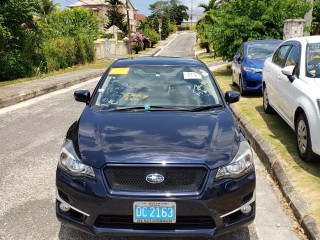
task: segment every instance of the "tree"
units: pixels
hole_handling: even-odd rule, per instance
[[[173,20],[176,25],[181,25],[182,21],[184,20],[188,20],[189,18],[189,16],[187,12],[188,8],[187,6],[183,5],[176,5],[171,8],[171,11],[173,16]]]
[[[214,50],[216,55],[223,57],[224,60],[231,60],[240,45],[243,41],[247,41],[261,39],[282,39],[283,31],[283,23],[285,19],[292,18],[301,18],[310,9],[311,5],[300,0],[234,0],[231,2],[224,1],[217,9],[206,11],[206,18],[211,20],[213,24],[211,29],[206,26],[203,28],[201,33],[207,37]]]
[[[46,23],[48,23],[49,16],[54,12],[60,7],[60,4],[53,4],[55,3],[51,0],[39,0],[39,2],[36,9],[39,15],[41,20]]]
[[[0,47],[0,80],[7,80],[27,76],[31,76],[34,70],[34,67],[38,65],[41,60],[39,52],[39,48],[41,40],[41,35],[33,17],[36,10],[36,0],[26,0],[22,1],[18,0],[2,0],[0,3],[0,38],[1,42]]]
[[[115,25],[121,29],[122,31],[127,32],[126,26],[124,22],[125,14],[119,12],[118,10],[118,6],[124,4],[119,0],[104,0],[107,2],[111,4],[111,9],[112,10],[108,11],[107,16],[109,20],[109,21],[106,27],[107,29],[114,25]]]
[[[320,0],[315,0],[313,6],[312,22],[311,29],[311,34],[314,35],[319,35],[320,33]]]
[[[180,25],[182,23],[183,19],[188,19],[188,12],[187,14],[188,7],[183,5],[178,5],[180,1],[176,0],[173,0],[169,1],[158,1],[154,3],[149,5],[149,9],[152,13],[148,18],[148,22],[152,23],[153,27],[153,29],[159,32],[159,18],[161,22],[161,38],[163,39],[167,37],[173,29],[172,24],[176,24]]]
[[[203,3],[202,3],[197,6],[204,9],[204,13],[208,12],[210,10],[215,9],[216,4],[215,6],[215,4],[216,0],[209,0],[209,3],[207,5]]]

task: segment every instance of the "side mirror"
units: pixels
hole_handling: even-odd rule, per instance
[[[240,100],[240,96],[241,96],[239,92],[235,91],[227,91],[225,94],[225,99],[228,104],[234,103],[239,101]]]
[[[83,102],[87,104],[89,103],[90,99],[90,92],[87,90],[79,90],[74,92],[74,96],[75,100],[79,102]]]
[[[238,55],[235,57],[236,61],[240,63],[241,61],[241,57]]]
[[[294,78],[295,79],[293,75],[294,75],[294,71],[295,67],[294,65],[289,65],[291,66],[287,66],[282,69],[282,73],[287,76],[290,82],[293,82]]]

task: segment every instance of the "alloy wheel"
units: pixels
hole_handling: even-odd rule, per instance
[[[307,142],[308,137],[308,133],[306,124],[304,120],[302,119],[300,119],[299,123],[298,121],[297,134],[297,138],[299,151],[303,154],[306,152],[307,148],[308,140]]]

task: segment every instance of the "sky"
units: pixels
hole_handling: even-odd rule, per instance
[[[159,0],[131,0],[131,1],[134,6],[135,7],[139,9],[139,13],[141,13],[147,16],[150,15],[150,11],[148,9],[150,4],[151,4],[158,1]],[[181,4],[186,5],[189,9],[190,12],[191,8],[191,1],[192,3],[192,7],[193,13],[200,13],[202,12],[202,8],[198,8],[199,3],[204,3],[206,4],[210,1],[208,0],[180,0],[181,2]],[[52,0],[56,3],[60,3],[61,7],[64,8],[71,4],[72,3],[76,2],[78,0]]]

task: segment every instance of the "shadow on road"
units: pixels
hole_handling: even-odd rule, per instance
[[[171,238],[165,237],[96,237],[91,235],[61,224],[60,230],[59,233],[59,239],[62,240],[163,240],[167,239],[178,240],[206,240],[210,238],[201,238],[197,237],[185,238],[180,238],[174,237],[176,238],[169,237]],[[223,235],[219,237],[215,238],[215,240],[243,240],[256,239],[250,237],[251,235],[248,227],[245,227],[238,230],[228,234]]]

